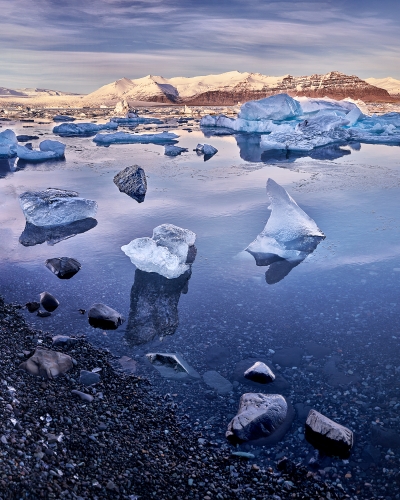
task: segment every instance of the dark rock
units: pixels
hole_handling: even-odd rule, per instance
[[[88,386],[94,385],[100,381],[100,375],[97,373],[84,370],[81,370],[80,373],[79,383]]]
[[[35,140],[39,139],[39,136],[31,135],[18,135],[17,137],[17,141],[20,142],[25,142],[33,140]]]
[[[56,310],[59,305],[59,301],[52,295],[49,292],[45,291],[40,294],[40,303],[43,308],[47,311],[50,312],[54,312],[52,311]]]
[[[92,402],[94,398],[90,394],[84,393],[80,391],[76,390],[72,390],[71,393],[77,396],[82,400],[88,402]]]
[[[130,309],[127,327],[126,328],[126,338],[130,345],[138,345],[143,344],[152,340],[156,337],[160,337],[174,334],[179,324],[178,305],[182,293],[187,293],[188,289],[188,281],[191,275],[191,271],[186,272],[177,278],[168,279],[155,272],[150,273],[137,269],[135,272],[135,280],[131,290],[130,301]]]
[[[89,324],[95,328],[101,328],[107,330],[114,330],[118,328],[124,321],[120,313],[116,311],[108,306],[100,303],[92,304],[88,314]]]
[[[37,316],[40,317],[44,318],[47,317],[51,316],[51,313],[47,311],[38,310],[37,312]]]
[[[288,348],[281,349],[274,354],[273,359],[273,363],[279,365],[283,367],[289,367],[298,366],[302,363],[303,350],[298,347],[292,347]]]
[[[269,367],[263,362],[258,361],[244,372],[244,377],[255,382],[263,384],[271,383],[275,380],[275,376]]]
[[[283,396],[274,394],[248,393],[242,395],[240,400],[238,413],[230,422],[225,436],[233,443],[237,443],[252,440],[271,435],[282,425],[286,418],[287,414],[287,403]]]
[[[261,357],[262,358],[250,358],[242,360],[236,364],[233,376],[234,380],[235,380],[242,384],[256,388],[260,389],[260,384],[257,382],[248,379],[244,377],[245,371],[258,361],[263,361],[266,365],[269,361],[265,358]],[[274,381],[268,385],[268,391],[271,395],[272,393],[279,394],[284,393],[290,389],[290,384],[280,373],[276,373]]]
[[[90,230],[97,225],[97,220],[92,218],[87,218],[85,219],[79,220],[66,225],[49,227],[39,227],[27,222],[24,230],[20,236],[19,241],[23,246],[32,246],[46,242],[50,245],[53,245],[59,242]]]
[[[27,309],[30,313],[36,312],[40,307],[40,303],[38,302],[29,302],[25,304]]]
[[[47,259],[45,262],[46,267],[52,272],[60,279],[69,279],[75,275],[81,268],[81,264],[76,260],[72,258],[66,257],[57,258]]]
[[[351,430],[331,420],[315,410],[311,410],[307,418],[305,426],[305,437],[314,447],[328,455],[333,455],[341,458],[345,458],[349,457],[351,449],[353,445],[353,434]]]
[[[113,180],[116,185],[121,192],[125,193],[140,203],[144,201],[147,189],[147,182],[144,170],[138,165],[135,165],[127,167],[116,175]]]
[[[61,374],[63,374],[70,370],[73,366],[72,358],[68,355],[58,352],[41,348],[38,347],[30,358],[26,362],[21,363],[20,368],[33,375],[42,377],[46,379],[51,379],[56,377]]]

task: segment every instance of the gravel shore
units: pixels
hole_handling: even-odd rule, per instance
[[[96,349],[82,339],[69,347],[52,347],[52,339],[43,332],[32,330],[18,312],[18,306],[6,305],[0,297],[0,404],[2,419],[0,425],[0,499],[72,498],[98,499],[102,498],[125,499],[224,499],[345,498],[344,492],[325,483],[304,467],[284,460],[274,469],[263,470],[254,460],[232,455],[230,445],[214,446],[191,426],[188,418],[178,416],[178,406],[169,394],[157,394],[147,380],[114,371],[109,353]],[[20,363],[29,357],[37,345],[69,353],[74,359],[74,368],[67,374],[52,380],[45,380],[28,374],[19,368]],[[80,369],[101,368],[99,383],[89,388],[79,384]],[[91,402],[84,401],[72,393],[75,389],[94,396]]]

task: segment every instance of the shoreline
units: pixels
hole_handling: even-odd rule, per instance
[[[80,498],[147,499],[209,499],[322,498],[350,498],[343,490],[323,482],[304,466],[283,459],[277,466],[281,471],[259,466],[255,457],[249,459],[231,455],[232,448],[227,444],[216,446],[206,440],[185,415],[178,416],[178,407],[170,394],[160,395],[146,379],[117,372],[112,368],[112,355],[90,345],[86,340],[80,339],[70,347],[52,347],[52,338],[40,330],[33,330],[18,313],[20,306],[8,305],[0,298],[0,367],[1,375],[0,406],[3,416],[0,426],[0,499]],[[75,360],[73,370],[50,381],[32,376],[17,367],[32,354],[37,345],[69,354]],[[91,370],[100,367],[101,382],[89,389],[78,382],[80,369]],[[93,395],[93,402],[83,401],[70,391],[77,390]]]

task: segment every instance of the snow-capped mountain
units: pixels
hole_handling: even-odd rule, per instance
[[[400,80],[391,77],[388,77],[384,78],[367,78],[365,81],[374,86],[385,89],[390,95],[395,96],[400,96]]]
[[[21,92],[11,89],[3,87],[0,87],[0,97],[5,96],[23,97],[26,95]]]
[[[70,96],[79,95],[69,92],[64,92],[55,90],[36,88],[9,89],[9,88],[0,87],[0,97],[6,96],[17,97],[31,97],[54,96]]]
[[[322,75],[316,75],[295,77],[290,75],[277,77],[245,72],[232,71],[223,74],[194,77],[176,77],[168,79],[161,76],[149,75],[139,79],[133,79],[123,78],[100,88],[83,99],[87,104],[114,102],[123,98],[134,101],[142,101],[166,103],[178,103],[194,105],[231,105],[250,100],[258,99],[271,95],[284,92],[292,96],[323,97],[342,99],[347,97],[369,101],[390,101],[391,97],[386,90],[370,84],[356,76],[351,76],[335,71]]]

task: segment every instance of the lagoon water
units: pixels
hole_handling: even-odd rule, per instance
[[[308,460],[313,449],[304,440],[302,429],[306,409],[312,407],[353,430],[357,440],[349,463],[333,462],[352,474],[355,482],[382,476],[382,462],[388,476],[399,470],[400,424],[400,364],[399,357],[400,327],[400,156],[398,147],[354,144],[314,151],[313,158],[263,154],[257,146],[257,136],[205,137],[201,130],[168,129],[180,135],[179,144],[190,151],[175,158],[165,157],[163,145],[114,145],[108,148],[97,147],[90,138],[64,138],[67,160],[9,167],[8,160],[0,160],[0,293],[7,301],[21,303],[36,300],[45,289],[58,298],[61,306],[48,318],[40,318],[23,310],[23,314],[38,328],[53,334],[84,335],[94,344],[109,349],[116,357],[127,356],[136,361],[136,373],[147,377],[163,391],[173,394],[193,421],[197,418],[207,440],[223,440],[227,424],[236,411],[242,392],[268,392],[268,387],[246,383],[241,374],[251,360],[264,359],[280,378],[275,390],[285,395],[297,411],[293,425],[283,438],[252,450],[267,461],[282,454]],[[290,270],[279,271],[266,280],[267,267],[257,266],[253,257],[242,250],[263,230],[269,215],[265,185],[269,176],[286,188],[302,209],[314,219],[327,237],[302,263]],[[40,190],[50,187],[76,190],[83,197],[98,201],[97,225],[53,245],[41,243],[27,247],[18,242],[26,224],[17,197],[26,190]],[[196,232],[197,255],[189,279],[166,287],[136,273],[133,265],[120,248],[136,237],[151,236],[154,226],[167,222]],[[128,319],[146,287],[156,294],[161,286],[165,308],[155,306],[150,315],[161,333],[172,333],[178,316],[179,325],[174,333],[140,346],[134,344],[131,321],[126,321],[118,330],[105,332],[91,328],[79,309],[89,309],[92,303],[102,302],[114,308]],[[164,380],[143,355],[152,352],[178,352],[201,375],[213,369],[233,384],[231,392],[219,393],[200,380]],[[112,181],[115,174],[133,163],[144,167],[149,185],[145,201],[140,204],[118,190]],[[47,258],[71,256],[83,265],[79,273],[70,280],[58,280],[43,264]],[[193,151],[197,143],[211,143],[220,151],[207,162]],[[51,138],[51,127],[37,125],[27,133],[40,132]],[[18,123],[11,126],[17,133],[28,132]]]

